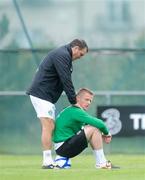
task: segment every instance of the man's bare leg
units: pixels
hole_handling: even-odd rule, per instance
[[[43,166],[47,166],[48,165],[53,164],[53,161],[51,153],[52,143],[52,135],[54,128],[54,123],[53,119],[52,119],[45,117],[40,117],[40,119],[42,130],[41,139],[43,151]]]
[[[107,161],[104,154],[103,147],[102,135],[100,131],[96,128],[91,126],[86,126],[84,129],[86,136],[89,141],[92,148],[94,152],[96,160],[96,165],[103,164],[105,164]]]

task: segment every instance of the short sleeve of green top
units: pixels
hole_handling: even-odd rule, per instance
[[[83,126],[87,124],[95,127],[99,129],[103,134],[107,135],[109,132],[104,122],[100,119],[94,117],[90,115],[85,111],[82,109],[75,106],[72,106],[68,107],[61,112],[56,119],[55,123],[55,127],[53,135],[53,141],[56,143],[65,141],[70,138],[74,135],[79,131],[80,131]]]

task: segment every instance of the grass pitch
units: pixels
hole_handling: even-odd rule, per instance
[[[24,155],[22,156],[14,155],[16,156],[8,155],[0,155],[0,180],[96,180],[94,179],[101,180],[144,180],[145,178],[145,156],[143,155],[109,155],[107,158],[113,162],[113,164],[118,165],[122,168],[121,169],[113,170],[99,170],[95,169],[94,165],[95,163],[94,159],[92,155],[81,155],[76,157],[72,159],[72,168],[67,170],[45,170],[41,169],[41,156],[28,156]]]

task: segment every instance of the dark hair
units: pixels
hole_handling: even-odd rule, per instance
[[[77,92],[77,96],[85,92],[89,93],[90,95],[94,95],[94,93],[90,90],[86,88],[82,88],[78,90],[80,91]]]
[[[87,44],[84,40],[78,39],[74,39],[70,44],[71,48],[72,47],[78,46],[81,50],[82,49],[86,48],[88,53],[88,48]]]

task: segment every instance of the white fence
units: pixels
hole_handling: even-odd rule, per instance
[[[111,98],[114,96],[145,96],[145,91],[94,91],[95,96],[105,96],[106,98],[106,105],[110,105],[111,103]],[[26,92],[24,91],[0,91],[0,96],[25,96],[26,94]],[[64,92],[63,95],[64,96],[65,96]]]

